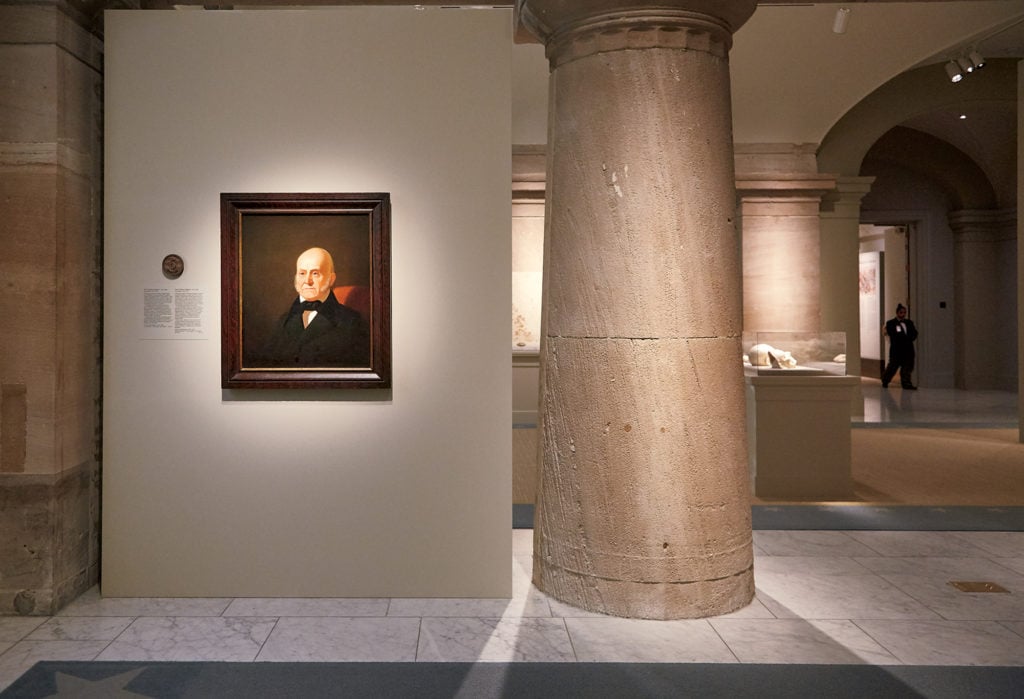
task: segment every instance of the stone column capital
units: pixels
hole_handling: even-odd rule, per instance
[[[866,177],[854,176],[836,176],[836,189],[825,196],[822,201],[821,214],[823,218],[850,218],[859,220],[861,205],[862,200],[870,191],[875,178],[870,176]]]
[[[956,243],[967,242],[990,242],[998,240],[1011,240],[1016,238],[1016,226],[1017,220],[1016,209],[975,210],[961,210],[950,212],[948,221]]]
[[[731,46],[732,34],[749,19],[756,7],[756,0],[665,0],[658,2],[639,0],[516,0],[516,25],[525,29],[545,44],[552,67],[592,54],[627,49],[672,48],[703,51],[725,58]]]
[[[1016,208],[1008,208],[1006,209],[963,209],[950,212],[949,221],[954,230],[970,227],[996,227],[1016,223]]]
[[[736,178],[737,195],[742,201],[755,200],[808,200],[819,201],[825,196],[836,189],[836,180],[835,175],[810,173],[769,173],[765,174],[737,173]]]

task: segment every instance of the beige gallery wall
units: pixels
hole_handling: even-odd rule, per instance
[[[215,12],[108,12],[106,16],[106,131],[103,593],[109,596],[508,596],[511,592],[510,490],[511,472],[509,329],[510,11],[419,11],[405,7]],[[222,391],[220,387],[220,192],[390,192],[392,209],[393,389],[388,391]],[[145,339],[142,316],[144,288],[197,288],[204,301],[202,332],[190,339]],[[185,258],[185,274],[173,283],[161,277],[161,259],[171,252]]]

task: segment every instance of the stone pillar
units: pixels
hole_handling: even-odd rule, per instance
[[[805,169],[799,168],[796,157],[790,158],[794,163],[790,170],[769,169],[769,164],[779,159],[779,154],[753,159],[750,146],[744,146],[737,161],[747,167],[758,164],[763,166],[754,171],[738,172],[736,180],[741,202],[743,274],[743,327],[745,331],[816,332],[841,329],[822,326],[821,310],[821,242],[820,209],[822,197],[836,188],[835,176],[817,174],[812,153]]]
[[[860,205],[863,198],[870,190],[874,177],[839,177],[835,191],[826,196],[822,204],[820,264],[821,276],[821,326],[823,330],[841,330],[847,333],[847,374],[861,376],[859,304],[859,235]]]
[[[820,276],[821,300],[821,329],[846,332],[847,375],[863,376],[860,335],[859,258],[859,225],[861,200],[869,192],[874,177],[839,177],[836,190],[823,199],[821,214]],[[851,416],[864,416],[863,395],[859,383],[853,390]]]
[[[653,6],[627,0],[520,0],[519,20],[546,44],[550,64],[549,149],[541,360],[541,470],[535,526],[534,583],[551,596],[579,608],[619,616],[659,619],[711,616],[748,605],[754,592],[740,341],[741,321],[739,242],[736,230],[728,56],[732,34],[755,10],[755,2],[672,1]]]
[[[956,388],[971,390],[996,390],[1015,391],[1017,383],[1017,331],[1014,323],[1017,313],[1017,220],[1015,210],[963,210],[950,213],[949,221],[954,238],[955,338]]]
[[[1017,217],[1017,306],[1018,350],[1017,354],[1018,364],[1018,439],[1020,443],[1024,443],[1024,400],[1019,399],[1024,393],[1024,219]],[[1017,137],[1017,212],[1024,211],[1024,138]],[[1018,135],[1024,133],[1024,61],[1018,61],[1017,66],[1017,103]]]
[[[0,336],[0,615],[50,615],[93,584],[98,578],[100,337],[101,84],[101,42],[81,25],[90,23],[80,12],[87,4],[51,3],[0,5],[0,219],[4,224],[0,243],[0,315],[4,329]]]

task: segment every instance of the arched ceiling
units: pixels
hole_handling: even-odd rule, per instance
[[[906,120],[901,125],[931,136],[951,145],[971,159],[982,170],[993,189],[999,206],[1011,207],[1016,198],[1016,160],[1017,114],[1013,104],[993,101],[940,109]]]
[[[997,208],[996,196],[990,181],[973,159],[947,142],[926,133],[898,125],[886,133],[874,144],[865,157],[861,174],[874,175],[879,163],[892,165],[930,179],[945,193],[954,209],[986,209]]]
[[[992,59],[982,71],[954,85],[948,81],[935,81],[934,65],[918,68],[899,75],[878,88],[844,115],[830,131],[818,149],[818,163],[820,171],[848,175],[857,174],[868,151],[893,127],[902,126],[915,133],[924,134],[948,144],[973,161],[995,193],[997,207],[1012,207],[1016,201],[1017,73],[1018,61],[1014,59]]]
[[[964,48],[974,45],[993,58],[997,52],[1024,58],[1024,2],[998,0],[971,2],[852,3],[845,34],[835,34],[832,30],[837,4],[762,5],[736,35],[730,56],[735,140],[740,143],[820,143],[837,121],[879,86],[913,67],[930,65],[938,88],[947,80],[942,64]]]

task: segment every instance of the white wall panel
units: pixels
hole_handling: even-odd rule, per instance
[[[508,361],[510,290],[510,12],[412,9],[403,7],[251,11],[107,12],[106,17],[106,160],[103,594],[117,596],[508,596],[510,583],[511,369]],[[220,192],[390,192],[392,208],[393,391],[220,391]],[[142,340],[141,295],[146,286],[169,283],[160,275],[160,260],[171,251],[183,255],[187,269],[177,285],[206,289],[213,331],[201,340]]]

